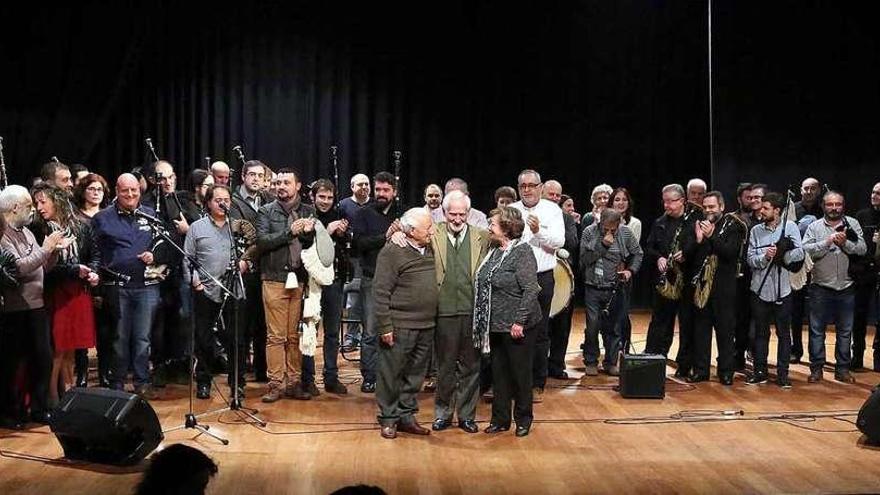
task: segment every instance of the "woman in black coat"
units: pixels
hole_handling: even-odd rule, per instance
[[[494,246],[478,269],[475,285],[474,342],[481,347],[484,353],[491,349],[494,398],[492,408],[492,417],[485,433],[496,433],[509,430],[511,422],[511,402],[514,406],[513,415],[517,425],[516,436],[528,436],[532,422],[532,362],[536,335],[534,328],[542,318],[537,299],[540,288],[537,282],[537,263],[530,245],[519,241],[525,225],[519,211],[510,207],[503,207],[490,212],[490,236]]]

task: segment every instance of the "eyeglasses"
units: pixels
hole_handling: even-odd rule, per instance
[[[262,178],[266,175],[264,173],[260,172],[261,173],[255,172],[249,172],[245,175],[248,177],[255,177]]]
[[[537,188],[541,186],[541,183],[520,183],[519,185],[519,189],[524,190],[536,189]]]
[[[86,191],[93,193],[102,193],[104,192],[104,188],[99,186],[97,187],[91,186],[86,188]]]

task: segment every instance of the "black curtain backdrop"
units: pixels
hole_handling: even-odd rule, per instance
[[[181,178],[208,156],[236,165],[231,147],[241,143],[247,156],[263,160],[272,167],[293,166],[308,180],[329,175],[328,147],[334,143],[340,150],[340,177],[345,183],[353,173],[390,169],[391,150],[404,152],[404,200],[418,204],[424,184],[459,175],[469,181],[476,206],[488,210],[495,187],[514,184],[518,170],[530,166],[561,182],[583,212],[593,186],[602,182],[629,187],[646,230],[661,211],[658,198],[661,185],[701,176],[730,195],[737,180],[762,180],[778,188],[812,174],[865,202],[878,160],[876,115],[880,109],[877,40],[870,3],[714,1],[715,168],[710,170],[706,2],[652,0],[549,1],[522,8],[499,2],[388,3],[384,2],[166,2],[81,2],[60,7],[0,6],[3,76],[0,82],[0,123],[11,179],[23,184],[54,154],[67,163],[81,162],[111,178],[146,161],[144,137],[151,136],[160,155],[174,163]],[[643,280],[635,295],[638,306],[646,304],[651,290]]]

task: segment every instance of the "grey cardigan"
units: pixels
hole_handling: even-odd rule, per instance
[[[504,259],[496,270],[492,279],[491,311],[490,320],[490,332],[509,332],[512,325],[518,323],[527,329],[537,324],[543,318],[537,298],[541,288],[537,281],[537,263],[529,243],[522,243],[513,247],[511,251]],[[481,272],[488,271],[481,268]]]

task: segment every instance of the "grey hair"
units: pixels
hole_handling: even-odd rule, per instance
[[[216,161],[211,164],[211,166],[210,171],[213,173],[219,170],[223,170],[230,171],[230,169],[229,165],[222,161]]]
[[[8,213],[12,211],[16,205],[20,204],[26,199],[30,199],[30,194],[27,189],[19,185],[10,185],[1,191],[0,192],[0,213]]]
[[[453,177],[448,180],[445,184],[444,191],[447,194],[454,190],[462,191],[465,194],[469,194],[468,186],[467,182],[462,179],[457,177]]]
[[[591,194],[591,203],[595,206],[596,199],[599,194],[605,192],[609,197],[609,201],[614,189],[608,184],[601,184],[594,187]]]
[[[691,190],[694,187],[701,187],[704,191],[708,190],[708,188],[706,182],[699,178],[694,178],[687,182],[687,190]]]
[[[621,216],[620,212],[613,208],[605,208],[600,215],[600,224],[604,224],[608,222],[618,222],[621,220]]]
[[[519,173],[518,178],[518,182],[521,182],[520,181],[524,175],[535,175],[539,184],[541,181],[540,174],[536,171],[532,169],[524,169]]]
[[[353,175],[350,181],[350,187],[354,187],[357,180],[361,178],[363,178],[367,180],[367,182],[369,182],[369,178],[367,175],[360,173]]]
[[[444,211],[448,209],[450,203],[455,200],[462,200],[465,204],[466,210],[470,210],[471,206],[471,202],[470,197],[466,194],[459,190],[454,190],[447,193],[444,197],[442,201],[442,207]]]
[[[834,190],[828,190],[822,197],[823,206],[828,197],[832,196],[836,196],[840,197],[841,201],[845,203],[845,198],[843,194],[838,191]]]
[[[400,218],[400,222],[401,230],[405,233],[410,233],[415,227],[416,223],[420,217],[430,217],[429,213],[423,208],[420,207],[416,208],[411,208],[404,213]]]
[[[683,187],[679,184],[668,184],[661,189],[661,194],[665,194],[668,192],[673,192],[677,194],[681,197],[685,197],[685,191]]]

